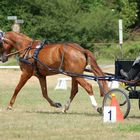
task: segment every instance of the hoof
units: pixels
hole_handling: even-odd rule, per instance
[[[63,108],[62,111],[62,113],[67,113],[65,108]]]
[[[63,106],[59,103],[55,103],[55,107],[57,108],[61,108]]]
[[[103,114],[103,110],[102,107],[98,107],[97,110],[98,113],[102,115]]]
[[[12,108],[13,107],[9,106],[8,105],[7,110],[12,110]]]

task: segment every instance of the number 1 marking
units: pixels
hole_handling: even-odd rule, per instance
[[[109,119],[111,122],[112,114],[111,109],[108,113],[110,114]]]

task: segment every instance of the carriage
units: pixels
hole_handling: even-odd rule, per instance
[[[140,83],[139,79],[138,81],[128,81],[124,79],[123,78],[120,73],[120,69],[122,69],[127,72],[129,71],[134,61],[132,60],[116,60],[115,63],[115,74],[111,76],[113,76],[112,80],[114,80],[120,82],[120,87],[121,85],[122,89],[118,88],[120,89],[113,89],[108,92],[105,96],[103,100],[103,106],[109,105],[110,103],[111,94],[114,93],[116,96],[117,100],[119,103],[121,109],[123,113],[125,119],[127,117],[130,111],[131,106],[130,103],[130,99],[134,99],[138,100],[138,106],[140,110],[140,90],[138,89],[140,84]]]
[[[138,101],[138,106],[140,110],[140,89],[138,89],[140,85],[140,81],[128,81],[123,78],[120,73],[121,68],[122,69],[127,72],[129,71],[134,61],[135,60],[119,60],[119,59],[115,61],[115,70],[114,74],[110,73],[105,73],[105,76],[103,77],[99,77],[88,75],[78,75],[80,76],[87,79],[94,80],[98,83],[99,87],[105,92],[105,96],[104,96],[102,104],[102,108],[104,108],[104,106],[110,106],[112,97],[112,93],[113,95],[114,93],[117,100],[123,114],[124,118],[125,119],[129,114],[131,108],[131,104],[130,99],[137,99]],[[120,87],[118,88],[114,88],[110,90],[106,93],[100,83],[98,81],[100,80],[104,80],[112,82],[115,81],[119,82]],[[90,70],[89,69],[85,69],[85,71],[90,72]]]
[[[133,61],[127,61],[117,60],[115,63],[115,74],[103,73],[96,61],[93,55],[90,51],[83,48],[79,45],[74,43],[60,43],[50,44],[45,42],[47,41],[34,40],[23,34],[14,32],[9,32],[5,33],[1,32],[0,35],[0,61],[5,62],[7,61],[9,56],[13,55],[18,54],[19,59],[19,63],[22,73],[19,82],[16,87],[13,95],[8,105],[8,109],[11,109],[20,90],[30,78],[32,76],[36,76],[39,80],[42,92],[43,97],[49,102],[51,106],[59,108],[62,107],[60,103],[55,102],[49,98],[47,91],[47,86],[46,77],[50,75],[58,74],[59,73],[72,77],[72,84],[71,93],[69,98],[65,105],[64,104],[63,112],[66,112],[69,108],[71,103],[78,91],[78,84],[82,86],[87,92],[91,100],[92,106],[100,113],[102,113],[102,109],[107,105],[110,105],[112,93],[115,94],[123,113],[125,119],[128,115],[130,110],[130,99],[138,99],[139,103],[139,109],[140,107],[140,92],[137,88],[139,84],[139,81],[127,81],[121,77],[120,72],[121,67],[126,71],[128,71],[132,65]],[[85,79],[95,80],[98,83],[100,91],[100,96],[104,96],[101,108],[97,106],[96,100],[95,100],[91,84],[84,80]],[[117,81],[126,85],[125,90],[117,89],[113,89],[109,90],[108,86],[106,81]],[[82,73],[85,71],[92,72],[94,76]],[[88,62],[88,60],[91,67],[91,69],[86,69]],[[18,51],[11,53],[12,48],[14,48]],[[124,93],[128,90],[128,94]]]

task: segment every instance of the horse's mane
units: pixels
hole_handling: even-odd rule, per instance
[[[31,38],[21,33],[15,32],[14,33],[23,37],[29,40],[31,40]]]

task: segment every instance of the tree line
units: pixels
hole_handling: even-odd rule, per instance
[[[4,31],[10,31],[11,29],[12,21],[7,20],[7,16],[16,16],[20,19],[24,19],[24,24],[21,25],[21,32],[26,34],[33,38],[37,39],[41,39],[46,38],[51,42],[75,42],[81,44],[85,48],[92,49],[95,42],[99,42],[118,41],[118,19],[123,19],[124,38],[127,39],[129,38],[129,32],[135,28],[140,26],[140,4],[139,0],[109,0],[111,1],[103,0],[15,0],[11,2],[11,0],[0,0],[0,29]]]

